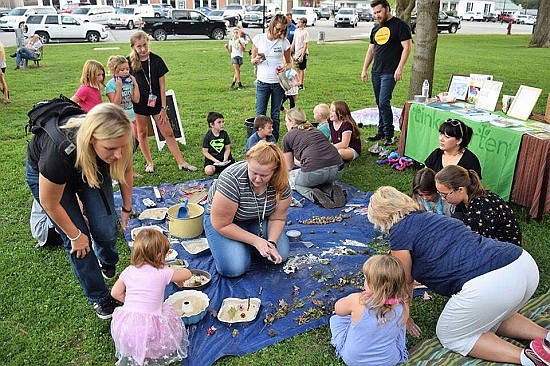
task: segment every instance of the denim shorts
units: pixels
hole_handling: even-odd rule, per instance
[[[241,56],[236,56],[231,58],[232,64],[242,65],[243,63],[243,57]]]

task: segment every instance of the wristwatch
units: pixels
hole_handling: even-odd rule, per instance
[[[167,110],[168,108],[168,106],[161,106],[161,109]]]

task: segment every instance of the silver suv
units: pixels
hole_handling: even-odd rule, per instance
[[[230,15],[238,15],[240,21],[243,19],[246,12],[246,10],[245,6],[236,4],[231,4],[233,5],[226,5],[219,9],[225,11]]]

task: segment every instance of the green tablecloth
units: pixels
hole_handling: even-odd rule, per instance
[[[405,155],[423,163],[430,153],[438,147],[439,126],[448,118],[459,119],[473,129],[473,137],[467,148],[478,156],[482,169],[483,185],[507,201],[509,200],[513,181],[515,168],[523,132],[513,130],[509,128],[496,127],[488,122],[478,122],[470,120],[451,112],[437,109],[421,104],[411,104],[407,128]]]

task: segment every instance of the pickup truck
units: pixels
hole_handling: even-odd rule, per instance
[[[146,17],[142,18],[141,25],[142,30],[148,34],[152,35],[155,40],[160,41],[166,40],[168,35],[204,35],[216,40],[222,40],[227,34],[227,21],[218,21],[209,19],[206,15],[201,12],[195,10],[179,9],[172,10],[169,18],[158,18]]]
[[[461,22],[459,18],[447,15],[444,11],[440,11],[438,15],[438,22],[437,27],[438,33],[443,31],[447,31],[451,34],[457,33],[457,30],[461,28]],[[411,20],[411,30],[413,34],[415,34],[417,17],[412,15]]]

